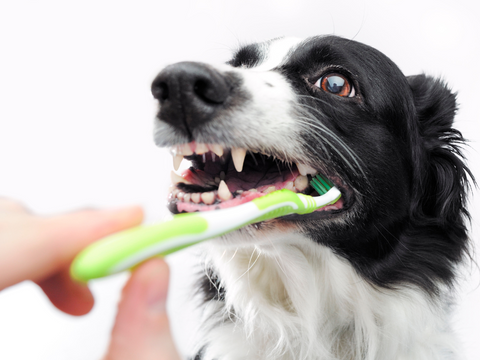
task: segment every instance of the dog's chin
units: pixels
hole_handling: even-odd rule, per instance
[[[212,211],[234,207],[266,195],[275,190],[288,189],[295,192],[313,196],[320,196],[310,184],[312,177],[319,173],[328,178],[342,193],[341,198],[334,203],[323,207],[309,214],[301,215],[291,214],[250,228],[256,230],[274,225],[289,226],[296,222],[313,221],[311,222],[325,221],[341,217],[351,208],[355,201],[354,191],[336,172],[323,163],[319,166],[322,170],[306,165],[307,161],[293,161],[270,154],[265,150],[259,152],[252,150],[219,149],[216,145],[207,145],[191,143],[174,146],[171,150],[173,157],[182,157],[191,162],[191,166],[180,175],[172,173],[172,181],[168,201],[168,209],[174,214],[183,213]]]

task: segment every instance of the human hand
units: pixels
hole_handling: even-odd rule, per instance
[[[31,280],[38,284],[57,308],[71,315],[82,315],[90,312],[94,302],[92,294],[86,285],[75,282],[69,277],[69,265],[77,253],[92,242],[110,234],[140,224],[143,218],[142,210],[138,207],[132,207],[114,210],[87,210],[47,217],[35,216],[18,203],[11,200],[0,198],[0,275],[0,290],[25,280]],[[108,353],[104,360],[140,359],[138,360],[179,360],[170,332],[165,306],[168,284],[168,267],[162,259],[155,259],[142,264],[133,274],[123,291]]]
[[[166,299],[168,288],[169,273],[167,265],[163,259],[157,258],[148,261],[139,266],[133,273],[123,290],[115,324],[113,330],[108,353],[103,360],[129,360],[133,359],[144,360],[180,360],[170,331],[166,308]]]
[[[138,207],[133,207],[114,210],[85,210],[53,216],[44,217],[33,215],[20,204],[12,200],[0,198],[0,275],[0,290],[25,280],[31,280],[38,284],[57,308],[71,315],[82,315],[88,313],[93,305],[93,297],[87,286],[73,281],[69,275],[69,265],[77,253],[89,244],[109,234],[140,224],[143,218],[142,210]]]

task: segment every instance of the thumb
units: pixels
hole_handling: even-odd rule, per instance
[[[139,266],[134,272],[124,288],[112,334],[111,342],[105,360],[128,360],[132,359],[145,360],[180,360],[181,358],[178,354],[171,334],[166,309],[166,300],[168,289],[168,282],[169,274],[168,267],[164,260],[155,258]]]

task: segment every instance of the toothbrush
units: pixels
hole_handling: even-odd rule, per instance
[[[202,241],[222,235],[247,225],[291,214],[307,214],[327,205],[335,203],[341,196],[340,191],[328,180],[317,174],[309,184],[321,195],[314,197],[284,189],[278,190],[238,206],[225,209],[204,212],[186,213],[175,215],[172,220],[149,226],[138,226],[109,236],[91,245],[82,251],[74,260],[69,271],[73,279],[82,282],[111,275],[131,268],[145,260],[157,256],[164,256]]]

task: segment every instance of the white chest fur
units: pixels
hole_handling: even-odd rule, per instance
[[[295,360],[306,359],[385,360],[456,359],[456,342],[448,327],[448,309],[444,301],[435,300],[420,290],[410,286],[389,290],[376,288],[364,280],[346,260],[336,255],[328,248],[314,243],[302,235],[277,232],[252,244],[250,239],[240,239],[242,235],[237,233],[226,243],[221,240],[215,241],[206,248],[206,260],[219,276],[226,291],[225,301],[212,301],[205,304],[203,337],[200,345],[207,345],[203,359],[210,360],[262,359]]]

